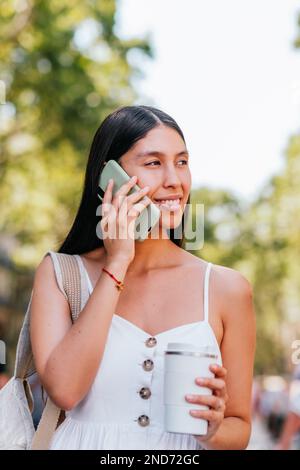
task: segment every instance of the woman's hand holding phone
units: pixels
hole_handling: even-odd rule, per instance
[[[143,188],[139,191],[127,196],[128,193],[136,183],[138,177],[134,176],[126,183],[121,186],[114,196],[112,191],[113,187],[113,180],[109,181],[103,198],[101,212],[102,217],[100,224],[103,235],[103,243],[109,259],[120,259],[125,260],[129,263],[134,259],[135,253],[135,240],[134,235],[135,221],[140,214],[151,202],[151,198],[144,198],[149,190],[147,186]]]

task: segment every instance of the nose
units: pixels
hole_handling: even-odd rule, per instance
[[[181,186],[181,180],[177,170],[174,166],[172,162],[171,164],[165,166],[164,172],[163,175],[163,186],[165,187],[169,187],[171,186],[176,187]]]

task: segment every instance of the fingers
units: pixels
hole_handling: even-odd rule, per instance
[[[102,222],[103,228],[107,223],[109,218],[111,223],[116,217],[116,213],[122,202],[126,196],[126,195],[135,184],[138,176],[134,176],[128,180],[128,182],[121,186],[121,187],[113,196],[113,187],[114,183],[113,179],[110,179],[107,185],[102,201],[101,212],[102,218]],[[111,211],[112,207],[114,207],[115,211]]]
[[[128,222],[134,221],[147,206],[151,203],[151,199],[145,196],[151,187],[147,186],[127,196],[128,193],[136,183],[137,178],[135,175],[126,183],[113,195],[113,180],[110,180],[108,184],[103,198],[101,211],[102,213],[102,218],[100,225],[102,229],[102,233],[105,233],[112,238],[117,237],[126,238],[128,227]],[[134,227],[130,226],[128,231],[132,231]]]
[[[213,395],[194,395],[190,396],[190,399],[188,394],[185,398],[188,402],[200,405],[204,405],[210,407],[210,410],[197,409],[193,409],[189,411],[192,416],[199,418],[205,419],[209,421],[218,421],[223,418],[226,407],[225,402],[223,399]]]
[[[130,209],[128,213],[128,216],[132,218],[137,218],[140,214],[151,202],[152,201],[148,198],[149,199],[144,199],[140,202],[133,205]]]
[[[135,223],[136,219],[140,214],[151,202],[151,198],[143,198],[143,200],[138,203],[128,206],[126,201],[123,202],[119,210],[118,222],[119,232],[119,237],[126,238],[127,236],[134,237]],[[138,198],[143,197],[144,191],[141,195],[137,196]]]
[[[216,390],[221,391],[225,390],[226,385],[223,379],[209,378],[197,378],[195,381],[197,385],[198,385],[209,388],[213,390]]]
[[[120,218],[124,220],[124,216],[127,216],[127,211],[129,216],[134,216],[139,213],[151,202],[151,198],[144,197],[149,190],[149,186],[147,186],[129,196],[125,196],[119,208]],[[138,204],[134,204],[141,199],[144,198]]]
[[[101,212],[102,218],[107,216],[108,212],[109,212],[112,199],[112,190],[114,182],[113,179],[110,179],[108,183],[105,191],[102,200]]]
[[[227,369],[225,367],[221,366],[218,364],[211,364],[210,366],[210,370],[214,373],[216,377],[225,378],[227,375]]]
[[[193,416],[197,418],[201,418],[210,421],[208,422],[215,421],[219,421],[220,419],[220,412],[218,412],[214,410],[199,410],[194,409],[189,411],[189,413]]]
[[[186,399],[189,403],[193,403],[201,405],[205,405],[208,406],[216,411],[222,411],[222,413],[225,409],[225,403],[223,399],[213,395],[186,395]]]
[[[128,193],[134,186],[135,185],[137,180],[137,176],[133,176],[133,177],[129,179],[127,183],[123,184],[117,192],[115,193],[113,201],[113,206],[114,204],[115,208],[119,208],[122,203],[124,199]]]
[[[137,180],[137,176],[133,176],[133,177],[129,179],[127,183],[123,184],[119,190],[113,195],[113,186],[114,182],[113,179],[110,179],[103,197],[102,204],[102,211],[101,211],[103,218],[107,215],[112,205],[117,210],[120,206],[122,202],[126,195],[135,184]]]
[[[200,386],[211,389],[213,394],[209,395],[192,395],[190,399],[187,394],[186,398],[187,402],[209,407],[210,408],[205,410],[201,409],[192,409],[188,411],[193,417],[203,419],[208,421],[208,433],[204,440],[209,436],[213,435],[219,427],[224,418],[225,411],[228,398],[227,390],[225,380],[224,380],[227,374],[227,369],[217,364],[211,364],[210,369],[214,374],[213,378],[204,377],[206,378],[198,377],[195,379],[195,383]]]

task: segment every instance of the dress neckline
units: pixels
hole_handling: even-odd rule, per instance
[[[193,322],[186,323],[160,332],[154,335],[151,334],[129,320],[118,314],[114,312],[113,319],[117,320],[124,323],[124,325],[129,326],[132,330],[137,332],[143,336],[148,338],[151,337],[161,337],[168,334],[178,330],[188,328],[206,325],[212,334],[217,347],[221,356],[220,348],[215,333],[206,316],[204,319]],[[80,255],[76,255],[81,265],[85,275],[87,281],[89,294],[90,296],[94,289],[94,288],[91,282],[89,275],[82,259]],[[204,304],[208,302],[208,296],[205,296]],[[206,269],[210,267],[211,263],[208,263],[208,267]],[[206,281],[208,282],[206,275],[205,277]]]
[[[210,325],[204,320],[197,321],[188,323],[167,329],[155,334],[151,334],[145,330],[129,320],[118,314],[113,314],[114,318],[121,321],[125,322],[127,325],[135,330],[139,331],[140,333],[146,337],[159,337],[177,330],[194,326],[205,323],[206,324],[210,327]]]

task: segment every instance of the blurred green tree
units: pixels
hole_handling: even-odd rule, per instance
[[[272,348],[261,346],[258,350],[258,359],[265,366],[272,361],[285,370],[291,372],[294,366],[291,360],[293,350],[292,345],[293,341],[300,338],[300,270],[299,266],[300,244],[300,221],[299,217],[300,201],[300,135],[294,135],[289,140],[285,153],[284,167],[280,174],[274,176],[262,193],[253,210],[256,217],[255,236],[260,248],[255,252],[254,267],[254,276],[260,315],[258,326],[258,332],[266,342],[272,343]],[[281,365],[280,359],[276,353],[280,353],[281,348]]]
[[[197,254],[203,258],[218,264],[236,269],[246,276],[253,286],[254,302],[257,318],[257,342],[255,366],[256,373],[283,373],[292,370],[291,356],[293,351],[292,342],[300,337],[300,268],[298,263],[300,251],[300,221],[299,217],[300,201],[300,136],[292,136],[288,144],[284,156],[284,164],[281,173],[272,177],[262,190],[256,200],[246,203],[229,191],[205,188],[194,190],[191,199],[192,203],[203,203],[205,208],[204,244]],[[194,219],[196,213],[192,211]]]
[[[42,254],[64,237],[71,225],[80,196],[89,145],[97,128],[106,115],[119,106],[131,104],[137,97],[131,82],[142,75],[141,69],[130,61],[130,54],[138,51],[151,58],[152,52],[148,38],[121,40],[115,33],[116,0],[91,0],[83,2],[79,0],[53,0],[49,2],[42,0],[2,0],[1,5],[0,29],[1,33],[0,64],[0,78],[6,85],[6,104],[0,107],[0,198],[1,202],[0,223],[1,232],[13,236],[17,243],[13,251],[14,262],[19,265],[34,266]]]

